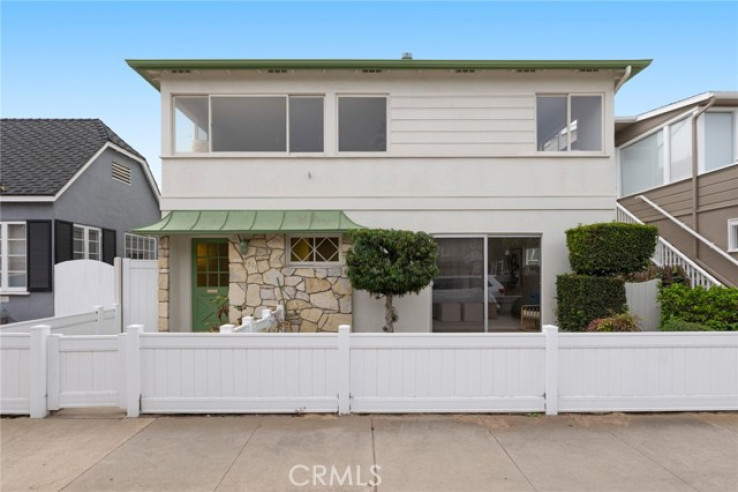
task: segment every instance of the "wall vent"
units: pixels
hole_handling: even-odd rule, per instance
[[[466,68],[464,69],[457,69],[456,68],[455,73],[476,73],[476,69]]]
[[[516,72],[521,73],[535,73],[536,71],[536,69],[528,68],[523,68],[519,69],[516,69]]]
[[[112,177],[113,179],[122,183],[130,185],[132,180],[131,172],[130,168],[120,164],[113,162],[112,165]]]
[[[187,69],[176,69],[169,71],[174,74],[186,74],[191,73],[191,70]]]
[[[579,72],[585,72],[590,73],[590,72],[594,73],[595,72],[599,72],[599,69],[595,68],[581,68],[583,69],[578,69]]]
[[[268,73],[279,74],[283,74],[287,73],[287,70],[285,69],[268,69],[267,71]]]
[[[381,73],[384,71],[381,69],[362,69],[362,72],[365,73]]]

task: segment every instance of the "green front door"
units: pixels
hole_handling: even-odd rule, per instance
[[[218,327],[221,323],[217,316],[218,304],[217,297],[228,297],[229,275],[228,246],[228,239],[192,239],[193,260],[192,299],[192,331],[206,331]],[[224,319],[222,323],[228,323]]]

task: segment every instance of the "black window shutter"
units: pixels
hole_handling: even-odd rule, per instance
[[[52,242],[51,221],[27,221],[27,262],[28,284],[28,291],[33,292],[50,292],[52,289]]]
[[[59,220],[55,220],[55,263],[58,263],[71,260],[73,259],[73,224],[69,222]]]
[[[102,248],[102,257],[103,261],[112,265],[114,263],[114,259],[116,255],[116,231],[108,229],[103,229]]]

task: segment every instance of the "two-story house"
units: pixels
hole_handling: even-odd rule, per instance
[[[183,331],[206,329],[218,323],[214,315],[217,298],[229,297],[231,322],[287,299],[287,313],[302,331],[331,330],[346,322],[358,331],[378,331],[383,326],[383,303],[362,292],[353,292],[344,270],[345,232],[360,226],[428,231],[439,240],[441,274],[427,290],[400,300],[398,331],[499,331],[519,329],[522,305],[541,308],[543,324],[556,322],[555,277],[569,270],[564,230],[579,224],[613,220],[617,196],[613,98],[619,87],[649,64],[649,60],[587,61],[402,60],[128,60],[129,65],[161,93],[163,186],[162,220],[138,231],[160,236],[160,330]]]
[[[738,92],[706,92],[633,117],[616,119],[616,142],[619,166],[619,204],[643,222],[656,225],[662,237],[719,282],[729,286],[738,286]]]
[[[0,287],[2,322],[22,321],[53,316],[55,312],[54,265],[71,260],[96,260],[112,264],[116,256],[140,259],[157,258],[156,239],[132,234],[132,229],[159,218],[159,191],[144,157],[117,135],[99,119],[1,119],[0,124]]]

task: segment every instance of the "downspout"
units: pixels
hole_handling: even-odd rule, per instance
[[[632,72],[632,66],[628,65],[625,70],[623,76],[619,78],[616,82],[614,89],[614,93],[617,93],[618,91],[630,77]]]
[[[691,181],[692,203],[692,224],[693,230],[699,234],[698,195],[698,145],[697,124],[698,118],[710,108],[716,102],[716,97],[714,94],[709,100],[705,106],[693,113],[691,118],[692,142],[692,177]],[[696,238],[693,241],[693,248],[694,260],[698,260],[698,252],[699,244]]]

